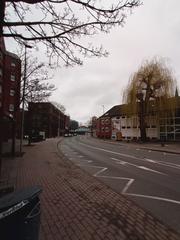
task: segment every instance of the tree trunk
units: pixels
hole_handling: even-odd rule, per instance
[[[142,142],[146,142],[147,141],[146,130],[145,114],[144,103],[142,99],[140,102],[139,120],[140,126],[140,137]]]

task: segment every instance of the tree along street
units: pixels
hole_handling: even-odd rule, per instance
[[[140,149],[135,146],[124,144],[114,142],[114,143],[96,139],[86,136],[76,136],[78,137],[67,138],[63,140],[60,146],[60,150],[65,154],[68,159],[102,181],[117,192],[121,193],[137,203],[143,208],[149,211],[159,219],[176,230],[180,232],[180,191],[179,187],[180,183],[180,168],[179,155],[160,152],[156,152]]]

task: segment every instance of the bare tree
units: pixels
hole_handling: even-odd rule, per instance
[[[138,114],[139,118],[140,129],[141,139],[142,141],[146,141],[146,117],[153,112],[157,114],[161,114],[166,110],[173,109],[175,105],[172,98],[174,94],[175,86],[175,81],[173,77],[171,72],[166,65],[163,60],[159,60],[155,58],[154,60],[148,61],[141,65],[137,72],[134,73],[130,79],[129,84],[124,92],[124,100],[127,105],[127,112],[130,114]]]
[[[53,105],[63,113],[65,114],[66,110],[65,106],[55,101],[51,102]]]
[[[43,63],[39,63],[37,59],[30,56],[28,56],[28,60],[26,74],[25,94],[24,95],[25,105],[28,106],[28,102],[41,102],[48,101],[50,96],[52,95],[52,92],[56,90],[56,88],[54,84],[50,84],[49,82],[52,78],[49,73],[47,69],[47,66]],[[22,77],[24,73],[24,57],[21,53],[20,59],[21,57],[22,65]],[[23,82],[24,78],[22,78],[21,85],[25,84]],[[23,87],[21,87],[22,91]],[[22,92],[21,95],[22,97]]]
[[[57,62],[61,59],[66,65],[82,64],[81,56],[106,56],[107,52],[102,49],[102,47],[94,47],[91,43],[83,44],[81,38],[89,36],[89,40],[92,35],[98,34],[100,32],[108,33],[112,28],[118,25],[123,26],[128,13],[130,11],[141,4],[140,0],[113,0],[109,2],[106,0],[0,0],[0,37],[3,36],[7,38],[14,38],[17,42],[21,44],[25,42],[35,42],[36,47],[41,41],[45,44],[51,64],[55,59]]]

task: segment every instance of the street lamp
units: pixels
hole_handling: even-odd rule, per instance
[[[25,92],[27,73],[27,48],[29,48],[29,49],[33,47],[27,44],[24,44],[25,48],[24,66],[24,76],[22,96],[22,108],[21,123],[21,128],[20,143],[20,153],[22,153],[22,145],[24,133],[24,114],[25,98]]]

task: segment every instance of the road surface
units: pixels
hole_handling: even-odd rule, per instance
[[[142,149],[140,149],[135,146],[113,142],[115,143],[101,140],[87,136],[75,136],[73,137],[64,138],[59,147],[68,160],[73,162],[89,173],[103,182],[117,192],[125,195],[146,210],[150,211],[153,215],[180,233],[180,155],[166,153]]]

